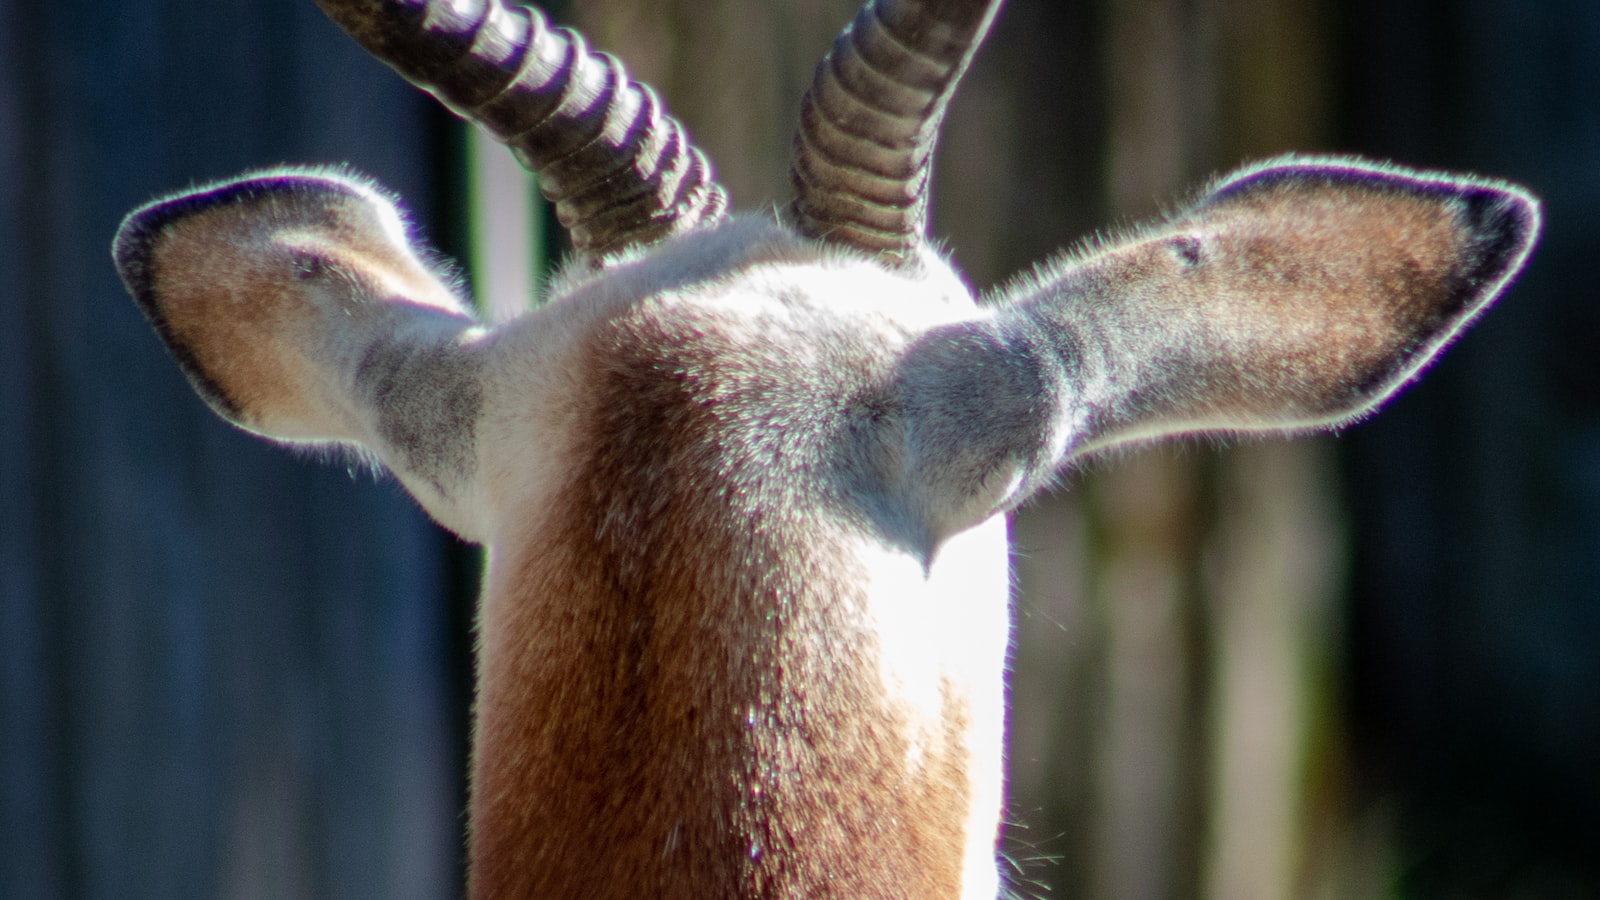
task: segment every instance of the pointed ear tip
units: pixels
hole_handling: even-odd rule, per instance
[[[1524,266],[1538,240],[1542,227],[1542,210],[1540,201],[1535,195],[1520,186],[1503,182],[1471,182],[1463,192],[1466,208],[1466,225],[1474,235],[1474,241],[1484,254],[1480,259],[1501,271],[1504,278],[1514,277]]]
[[[126,287],[137,295],[137,287],[145,281],[144,275],[150,247],[152,231],[147,217],[143,216],[145,207],[128,214],[119,225],[111,245],[111,253],[114,264]]]
[[[1542,204],[1538,197],[1523,187],[1509,183],[1498,182],[1482,186],[1477,193],[1481,199],[1477,205],[1484,209],[1484,219],[1498,229],[1521,237],[1521,243],[1530,244],[1538,237],[1542,227]]]

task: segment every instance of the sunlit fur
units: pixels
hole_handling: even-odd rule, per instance
[[[1177,433],[1327,427],[1366,413],[1416,373],[1502,290],[1526,257],[1539,227],[1536,202],[1510,186],[1340,160],[1306,159],[1253,168],[1227,179],[1167,221],[1042,267],[984,306],[935,253],[898,266],[803,237],[769,218],[735,218],[561,277],[547,307],[489,330],[427,265],[384,195],[339,173],[278,171],[159,201],[129,215],[114,249],[124,279],[203,397],[232,422],[283,440],[351,442],[377,454],[439,522],[490,548],[480,630],[471,812],[471,890],[474,897],[992,897],[1000,887],[994,857],[1002,795],[1003,669],[1009,628],[1005,514],[1086,453]]]

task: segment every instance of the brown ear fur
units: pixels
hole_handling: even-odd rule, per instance
[[[1495,299],[1522,265],[1540,230],[1538,201],[1511,185],[1352,164],[1312,163],[1267,166],[1230,177],[1175,224],[1181,228],[1190,224],[1224,235],[1239,266],[1225,276],[1235,279],[1234,289],[1255,301],[1251,308],[1236,308],[1243,321],[1230,327],[1246,342],[1246,351],[1264,350],[1273,368],[1303,372],[1307,383],[1293,386],[1295,403],[1313,415],[1338,420],[1367,411],[1420,370]]]
[[[395,316],[422,313],[467,320],[466,312],[447,289],[413,256],[396,209],[370,187],[346,177],[294,173],[250,176],[147,205],[126,217],[112,249],[123,281],[202,397],[225,418],[249,429],[283,439],[361,439],[360,416],[341,388],[363,352],[396,328]]]
[[[1368,413],[1412,377],[1498,296],[1522,265],[1539,231],[1538,201],[1514,186],[1340,160],[1290,160],[1253,167],[1224,180],[1193,207],[1134,238],[1046,270],[1044,282],[1020,300],[1022,313],[1067,329],[1082,341],[1087,427],[1073,441],[1076,453],[1119,443],[1193,431],[1295,430],[1340,424]]]

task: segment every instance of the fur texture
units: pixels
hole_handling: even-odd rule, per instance
[[[1339,160],[1283,160],[1229,177],[1168,222],[1049,264],[981,308],[947,265],[924,247],[913,265],[891,265],[800,236],[774,221],[735,218],[563,277],[547,307],[490,332],[425,264],[390,200],[357,179],[324,172],[275,172],[214,186],[135,210],[119,232],[114,253],[126,283],[201,395],[232,422],[282,440],[351,442],[379,456],[439,521],[491,549],[481,628],[471,823],[472,896],[994,897],[1000,883],[993,858],[1002,796],[1003,667],[1009,626],[1004,514],[1085,453],[1176,433],[1329,427],[1366,413],[1419,370],[1508,284],[1538,233],[1537,203],[1512,186]]]

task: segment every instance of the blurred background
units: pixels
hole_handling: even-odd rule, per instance
[[[1018,583],[1007,873],[1017,896],[1142,900],[1160,898],[1600,898],[1600,296],[1582,267],[1600,258],[1600,5],[1590,0],[1012,0],[952,107],[936,171],[934,230],[980,289],[1092,234],[1169,210],[1212,173],[1285,150],[1350,153],[1508,177],[1544,196],[1547,231],[1530,269],[1493,312],[1383,414],[1336,437],[1294,442],[1195,442],[1099,462],[1015,518]],[[307,0],[0,0],[0,898],[439,898],[459,895],[475,551],[430,525],[394,483],[330,459],[276,450],[221,423],[193,395],[117,281],[107,249],[121,214],[154,195],[267,164],[350,164],[402,195],[436,245],[466,262],[486,297],[516,296],[560,243],[497,156],[337,32]],[[656,86],[710,155],[741,208],[782,203],[793,121],[813,64],[855,8],[851,0],[591,0],[545,7]]]

